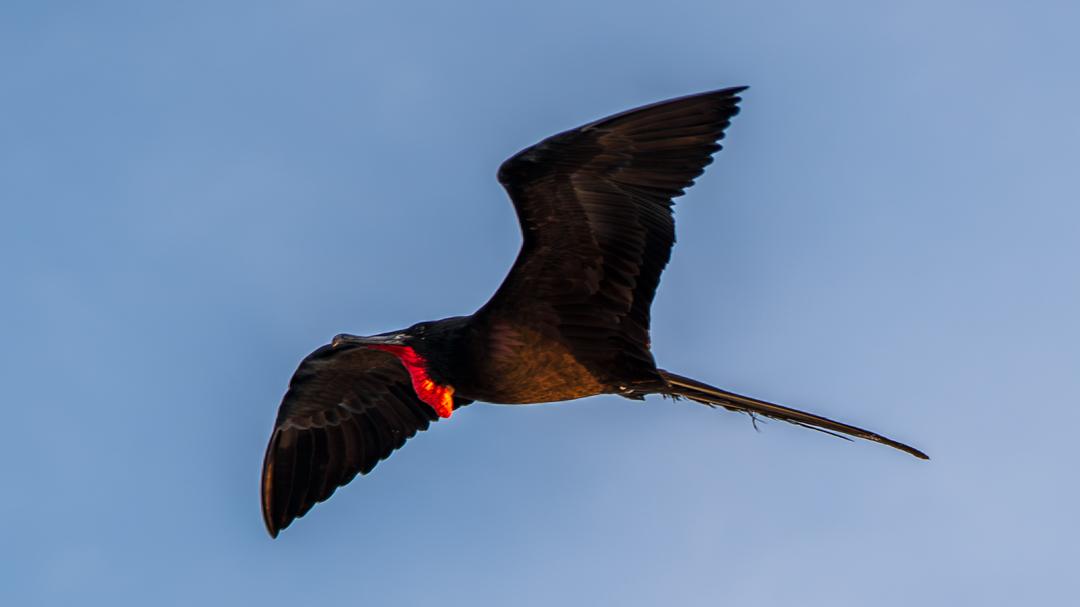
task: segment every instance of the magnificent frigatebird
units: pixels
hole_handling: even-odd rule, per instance
[[[658,368],[650,351],[650,306],[675,240],[672,204],[712,160],[746,87],[735,87],[669,100],[620,113],[547,138],[504,161],[497,175],[516,208],[523,237],[520,253],[496,294],[474,314],[415,324],[407,329],[365,337],[341,334],[302,360],[283,399],[265,457],[262,478],[262,512],[272,537],[358,474],[365,474],[430,423],[472,402],[520,404],[570,400],[598,394],[615,394],[638,401],[654,393],[879,442],[925,459],[921,451],[866,430],[801,411],[728,392]]]

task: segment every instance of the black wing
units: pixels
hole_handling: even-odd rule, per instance
[[[429,423],[438,419],[435,411],[416,396],[408,373],[395,356],[385,352],[357,347],[339,347],[323,346],[304,359],[291,379],[289,388],[283,399],[265,457],[262,478],[262,511],[268,531],[274,537],[296,518],[304,515],[313,505],[330,497],[336,488],[350,482],[358,473],[365,474],[418,432],[428,428]],[[455,408],[468,403],[464,400],[455,402]]]
[[[577,359],[601,373],[611,369],[623,378],[656,379],[655,363],[649,350],[650,308],[662,271],[668,262],[675,239],[672,199],[683,194],[710,162],[732,117],[738,113],[739,93],[747,87],[736,87],[662,102],[625,112],[551,137],[511,157],[499,169],[498,178],[513,200],[523,233],[523,245],[508,277],[477,316],[545,327],[570,346]]]

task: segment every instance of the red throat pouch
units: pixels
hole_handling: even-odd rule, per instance
[[[453,411],[453,387],[440,385],[430,378],[427,372],[425,359],[421,356],[410,346],[386,345],[369,345],[368,348],[385,351],[397,356],[410,374],[414,390],[419,398],[434,409],[438,416],[442,418],[449,418]]]

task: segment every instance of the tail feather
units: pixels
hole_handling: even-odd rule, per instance
[[[908,453],[920,459],[930,459],[927,455],[917,449],[870,431],[805,412],[728,392],[683,376],[661,370],[659,371],[670,387],[669,395],[686,398],[711,406],[721,406],[731,410],[776,419],[817,430],[849,440],[845,435],[881,443]]]

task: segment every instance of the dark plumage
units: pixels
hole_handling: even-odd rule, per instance
[[[730,393],[657,368],[649,347],[650,307],[675,238],[671,199],[683,194],[709,163],[734,115],[743,86],[658,103],[612,116],[551,137],[513,156],[500,167],[497,177],[514,201],[524,240],[512,269],[493,297],[473,315],[417,324],[405,330],[368,337],[341,335],[304,359],[293,377],[282,404],[264,462],[261,503],[267,528],[273,536],[358,473],[364,474],[432,422],[473,401],[514,404],[567,400],[608,392],[639,400],[648,394],[662,394],[884,443],[925,459],[922,452],[872,432],[785,407]]]
[[[330,497],[337,487],[344,485],[359,473],[366,474],[419,431],[426,430],[438,417],[432,408],[417,397],[405,368],[393,355],[357,346],[334,347],[327,344],[304,359],[293,377],[279,411],[277,423],[267,450],[263,481],[263,510],[267,525],[273,534],[307,512],[314,504]],[[459,406],[469,402],[458,399]]]

